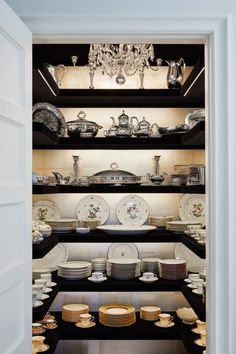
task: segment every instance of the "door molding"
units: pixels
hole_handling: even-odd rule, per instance
[[[233,252],[236,248],[236,239],[233,232],[236,227],[236,208],[232,193],[235,189],[229,156],[230,151],[235,151],[235,143],[231,126],[235,125],[231,109],[233,102],[233,96],[230,91],[231,79],[229,71],[231,36],[230,16],[224,17],[174,17],[169,18],[152,16],[126,17],[110,16],[108,17],[80,15],[82,16],[49,16],[36,21],[37,17],[23,16],[23,21],[33,30],[35,43],[77,43],[125,41],[157,43],[194,43],[206,43],[206,108],[208,119],[206,135],[207,167],[207,196],[209,228],[209,235],[207,247],[208,269],[207,303],[208,335],[208,354],[234,354],[233,314],[236,307],[235,303],[236,293],[236,281],[233,273],[236,265],[236,261]]]

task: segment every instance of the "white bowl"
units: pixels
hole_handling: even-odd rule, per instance
[[[186,324],[192,325],[198,318],[196,314],[192,308],[188,308],[184,307],[182,308],[178,308],[176,312],[178,317]]]
[[[77,229],[76,227],[76,232],[81,234],[85,234],[90,232],[90,227],[78,227]]]

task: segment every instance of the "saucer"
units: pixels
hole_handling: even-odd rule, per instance
[[[206,354],[206,350],[205,351],[204,349],[203,354]]]
[[[184,282],[191,283],[191,280],[188,278],[187,278],[183,280],[186,281]]]
[[[39,353],[47,351],[50,347],[49,345],[45,344],[44,343],[40,350],[36,348],[38,352]]]
[[[58,327],[58,326],[56,323],[52,325],[51,324],[49,328],[46,323],[45,325],[44,323],[43,328],[50,330],[54,329]]]
[[[96,323],[94,322],[90,322],[89,326],[85,326],[81,324],[83,323],[79,322],[76,322],[78,323],[75,323],[75,327],[76,326],[80,328],[90,328],[96,325]]]
[[[195,285],[191,283],[192,284],[189,284],[186,286],[192,289],[196,289],[197,287],[197,285]]]
[[[36,308],[43,305],[43,302],[42,301],[38,301],[38,299],[33,307],[34,308]]]
[[[207,346],[203,344],[201,338],[197,339],[193,342],[196,344],[203,347],[205,347]]]
[[[201,331],[199,328],[195,327],[196,328],[191,329],[192,332],[198,334],[200,334],[200,330]]]
[[[192,289],[192,292],[198,295],[203,295],[203,291],[199,291],[198,289],[194,289],[193,291]]]
[[[51,282],[50,286],[48,287],[52,288],[50,287],[54,287],[58,284],[54,282]]]
[[[186,230],[183,232],[187,235],[194,235],[196,233],[192,232],[191,232],[187,230]]]
[[[107,277],[103,277],[100,279],[95,278],[91,277],[89,277],[88,280],[94,282],[95,283],[99,283],[104,281],[107,280]]]
[[[156,281],[157,280],[159,279],[157,277],[149,278],[148,279],[144,277],[139,277],[139,281],[140,280],[144,282],[151,283]]]
[[[160,321],[156,321],[155,323],[154,321],[154,325],[155,325],[162,328],[168,328],[174,326],[175,324],[173,321],[169,322],[167,326],[163,325],[162,325]]]
[[[44,288],[46,289],[42,292],[45,294],[52,292],[52,289],[50,288]]]
[[[32,328],[32,335],[36,336],[39,335],[43,334],[46,330],[42,327],[39,331],[39,329],[36,331],[35,332]]]
[[[43,294],[40,298],[40,300],[44,300],[49,298],[49,295]]]
[[[204,241],[201,240],[197,241],[200,245],[205,245],[207,243]]]

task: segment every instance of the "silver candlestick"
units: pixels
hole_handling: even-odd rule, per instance
[[[160,162],[159,162],[161,157],[160,155],[156,155],[154,156],[155,166],[155,176],[159,176],[160,174]]]
[[[78,176],[78,170],[79,172],[78,164],[79,156],[77,155],[73,155],[72,157],[74,162],[73,163],[73,177],[72,184],[79,184],[80,182]]]

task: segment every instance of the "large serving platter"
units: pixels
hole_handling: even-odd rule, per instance
[[[144,199],[139,196],[135,195],[128,195],[121,199],[118,203],[116,210],[116,214],[118,219],[121,224],[126,225],[140,226],[144,224],[146,221],[149,215],[149,209],[148,205]]]
[[[105,223],[108,218],[110,210],[108,203],[101,197],[96,195],[88,195],[80,200],[77,206],[76,211],[78,219],[81,221],[99,220],[101,224],[101,225]]]
[[[148,232],[156,229],[156,227],[155,226],[147,225],[136,226],[128,225],[104,225],[100,226],[97,226],[97,229],[101,230],[108,234],[117,235],[119,234],[132,235],[144,234]]]

